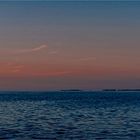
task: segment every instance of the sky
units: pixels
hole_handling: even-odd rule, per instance
[[[67,1],[31,1],[26,2],[22,1],[4,2],[0,1],[0,90],[48,90],[71,89],[84,89],[88,90],[110,88],[140,88],[140,27],[139,29],[140,21],[140,2],[124,2],[104,1],[100,2],[90,1],[83,2],[81,1],[77,2]]]

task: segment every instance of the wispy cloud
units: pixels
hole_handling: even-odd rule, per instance
[[[33,74],[33,72],[29,75],[36,76],[49,76],[47,77],[52,76],[66,76],[72,74],[72,71],[59,71],[55,72],[57,71],[52,72],[54,71],[50,72],[49,71],[47,72],[35,72],[37,73],[34,72]]]
[[[89,61],[96,60],[96,57],[82,57],[84,58],[79,58],[78,61]]]
[[[25,66],[23,64],[19,64],[14,62],[10,62],[6,63],[7,62],[1,62],[3,63],[0,62],[1,67],[0,72],[0,74],[9,74],[22,72]]]
[[[11,48],[7,49],[1,49],[0,52],[0,56],[14,55],[15,56],[16,55],[25,54],[38,52],[43,50],[49,47],[46,45],[40,45],[40,46],[33,48],[21,49],[17,48],[15,49]]]
[[[7,63],[7,66],[10,71],[14,73],[22,71],[25,66],[22,64],[11,63]]]
[[[17,54],[28,53],[37,52],[42,50],[48,47],[46,46],[48,45],[42,45],[40,46],[35,48],[27,49],[20,49],[13,52]]]
[[[37,54],[35,53],[41,53],[45,51],[46,53],[50,55],[54,55],[58,54],[58,51],[57,50],[53,50],[49,48],[47,44],[43,44],[45,45],[41,45],[37,47],[32,48],[28,47],[30,48],[24,48],[26,49],[22,48],[18,47],[20,48],[12,48],[4,49],[6,48],[0,49],[0,56],[3,57],[11,56],[12,58],[16,56],[20,57],[18,56],[24,54],[26,55],[27,53],[27,55],[31,53],[33,54],[33,53]]]
[[[58,53],[57,51],[49,51],[48,54],[50,54],[54,55]]]

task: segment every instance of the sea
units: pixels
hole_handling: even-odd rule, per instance
[[[98,91],[94,92],[88,91],[70,92],[66,91],[44,92],[23,92],[14,91],[10,92],[8,91],[6,92],[0,92],[0,139],[5,140],[56,140],[140,140],[140,92],[126,91],[125,92],[119,91]]]

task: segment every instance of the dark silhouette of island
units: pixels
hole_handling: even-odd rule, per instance
[[[117,89],[104,89],[101,91],[117,91]]]
[[[85,90],[75,89],[67,89],[65,90],[60,90],[63,92],[81,92]]]
[[[104,89],[101,91],[140,91],[140,89]]]
[[[75,89],[63,89],[59,91],[62,92],[94,92],[98,91],[111,92],[120,92],[118,91],[123,92],[125,92],[132,91],[130,92],[135,91],[140,91],[140,89],[106,89],[96,90],[92,89],[94,90],[89,90]]]

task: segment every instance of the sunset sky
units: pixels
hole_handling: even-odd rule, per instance
[[[106,2],[97,2],[93,1],[79,2],[62,1],[44,2],[34,2],[36,1],[28,2],[1,2],[0,3],[0,90],[41,90],[74,89],[92,89],[115,88],[140,88],[140,2],[112,2],[114,1]]]

